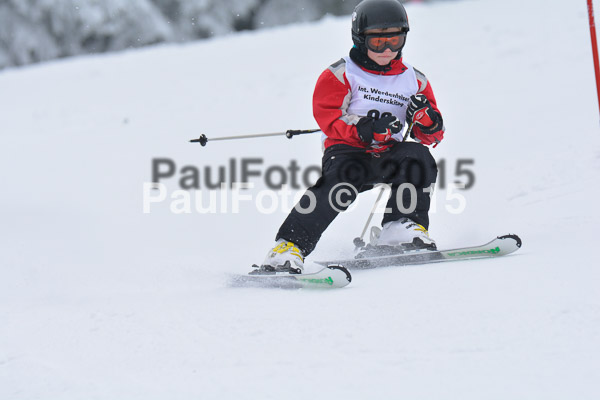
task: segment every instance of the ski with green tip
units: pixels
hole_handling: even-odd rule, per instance
[[[341,265],[349,269],[367,269],[381,267],[423,264],[474,259],[494,258],[504,256],[512,253],[516,251],[521,247],[522,243],[521,239],[515,234],[507,234],[509,235],[500,236],[486,244],[478,246],[472,246],[446,250],[417,250],[407,251],[398,254],[372,257],[358,258],[343,260],[318,261],[315,263],[326,266],[332,264]]]
[[[245,275],[236,275],[230,280],[230,285],[236,287],[253,287],[276,288],[292,289],[299,288],[320,289],[341,288],[346,286],[351,282],[352,278],[350,273],[345,267],[336,265],[329,265],[316,272],[296,274],[287,272],[259,273],[252,273]]]

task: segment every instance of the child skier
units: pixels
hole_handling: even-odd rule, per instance
[[[276,245],[269,251],[263,265],[275,267],[288,265],[298,272],[302,272],[304,259],[312,252],[324,231],[340,212],[348,208],[359,192],[372,188],[375,183],[386,183],[392,187],[377,246],[400,246],[407,243],[425,247],[435,247],[435,243],[428,235],[430,194],[437,177],[437,165],[426,145],[437,145],[443,138],[444,126],[431,86],[424,74],[403,61],[402,52],[410,26],[402,3],[396,0],[365,0],[357,5],[352,15],[352,37],[354,44],[349,55],[334,63],[321,74],[316,85],[313,98],[314,116],[323,133],[322,175],[315,185],[309,188],[283,223],[276,236]],[[402,142],[402,131],[405,126],[412,126],[411,136],[416,142]],[[399,189],[400,185],[409,183],[416,190]]]

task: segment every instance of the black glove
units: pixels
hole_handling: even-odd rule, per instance
[[[433,133],[436,129],[426,129],[429,128],[436,128],[441,116],[432,108],[426,96],[422,94],[419,94],[411,96],[409,104],[407,108],[406,116],[406,120],[408,124],[413,122],[420,125],[420,129],[423,133],[428,134]]]
[[[368,144],[377,143],[382,143],[390,140],[391,136],[401,131],[402,125],[396,117],[392,115],[387,115],[375,121],[372,117],[362,117],[356,125],[359,138],[364,142]]]

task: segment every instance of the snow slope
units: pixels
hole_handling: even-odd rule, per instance
[[[320,163],[319,137],[275,138],[191,145],[186,141],[203,133],[210,137],[316,127],[311,110],[312,89],[320,71],[346,53],[350,45],[348,17],[220,38],[197,43],[61,61],[0,73],[0,176],[0,399],[136,399],[399,398],[422,399],[594,399],[600,396],[598,359],[600,355],[600,273],[592,257],[599,223],[600,136],[585,4],[552,0],[490,0],[407,6],[412,25],[405,59],[428,75],[449,128],[444,142],[433,151],[436,158],[446,160],[447,181],[452,182],[456,159],[474,159],[475,185],[463,193],[467,203],[464,212],[454,215],[445,208],[457,205],[446,190],[438,190],[430,231],[440,247],[483,243],[498,234],[519,233],[525,244],[517,254],[503,259],[356,272],[351,286],[335,291],[235,289],[227,286],[228,274],[246,272],[250,263],[261,262],[286,212],[260,213],[251,201],[243,203],[239,212],[172,214],[169,202],[153,204],[150,214],[143,213],[143,183],[151,181],[151,159],[164,157],[196,168],[227,166],[230,159],[263,158],[262,171],[273,165],[287,166],[293,158],[303,168]],[[349,254],[377,193],[365,193],[354,210],[338,217],[311,257],[315,260]],[[262,179],[253,178],[252,196],[265,187]],[[170,192],[178,188],[178,178],[163,181]]]

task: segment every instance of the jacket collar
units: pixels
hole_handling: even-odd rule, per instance
[[[383,75],[399,75],[403,73],[408,69],[403,63],[402,58],[397,60],[392,60],[389,65],[389,69],[385,71],[376,71],[368,69],[360,65],[358,66],[367,72]]]

